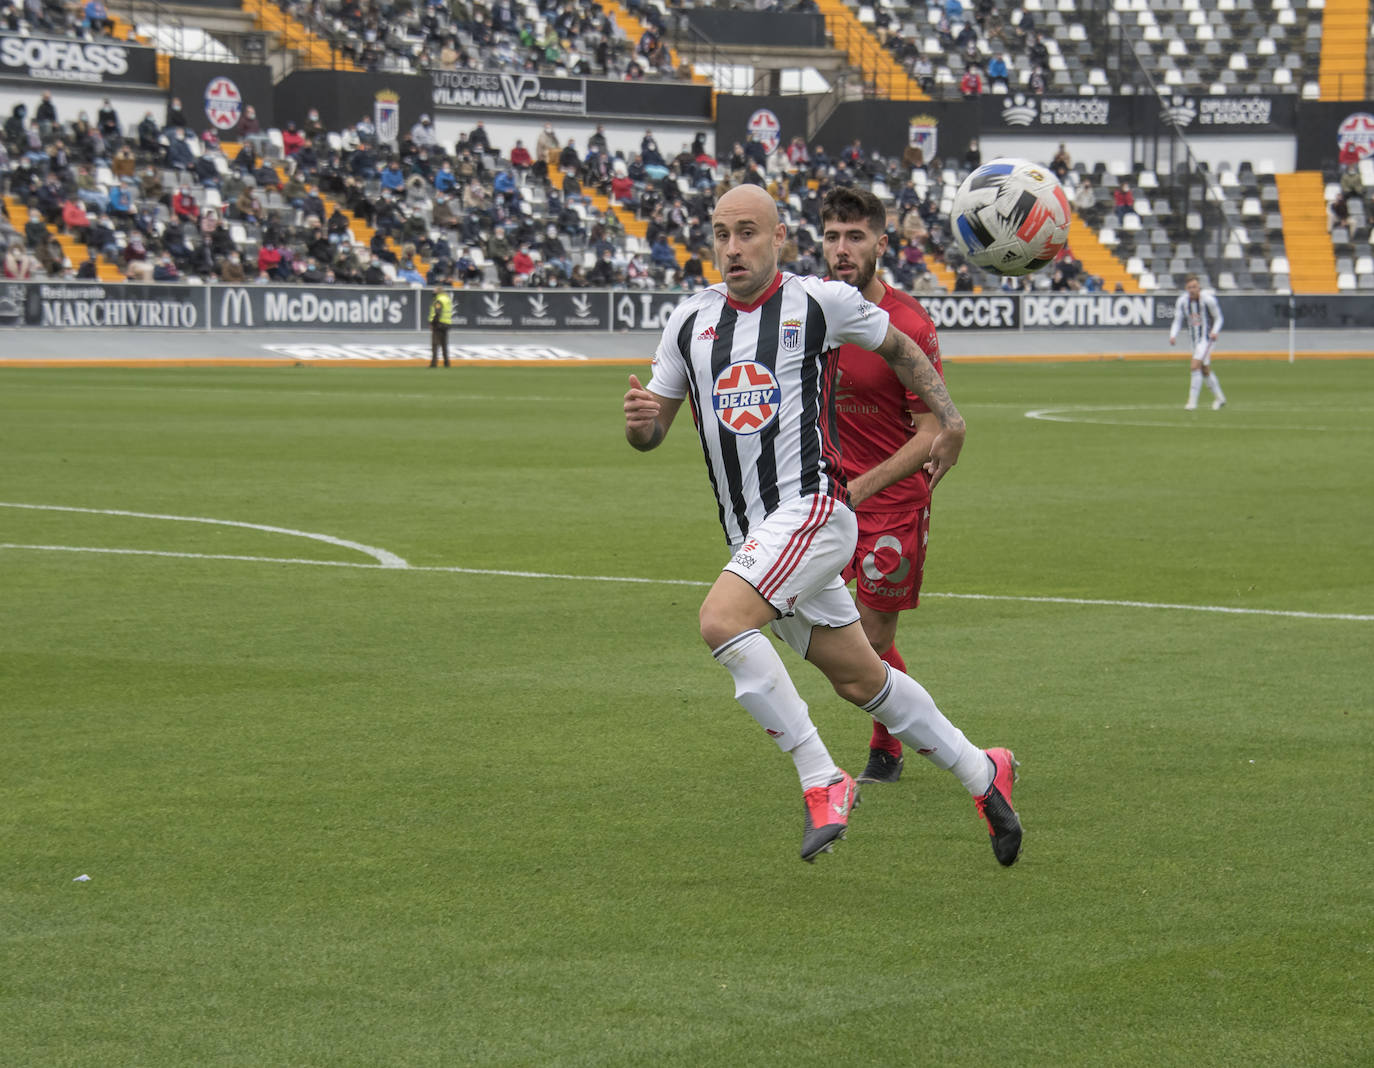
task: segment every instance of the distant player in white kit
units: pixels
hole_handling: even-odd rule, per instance
[[[780,657],[760,628],[765,625],[823,672],[838,694],[887,726],[893,735],[957,778],[973,797],[999,863],[1011,866],[1020,854],[1023,827],[1010,801],[1016,761],[1008,748],[980,749],[946,718],[920,683],[880,660],[868,641],[840,573],[854,553],[858,530],[841,471],[834,402],[836,348],[848,342],[878,353],[938,418],[925,469],[933,486],[956,463],[966,429],[936,369],[914,341],[889,325],[888,314],[846,283],[778,272],[777,258],[787,233],[772,199],[760,186],[742,185],[721,196],[712,219],[716,261],[726,281],[689,297],[671,315],[660,340],[647,389],[632,374],[624,400],[626,439],[640,452],[660,446],[684,400],[688,400],[731,556],[699,607],[699,632],[718,663],[733,677],[735,698],[795,764],[805,798],[801,858],[809,862],[843,836],[859,792],[854,779],[833,762]]]
[[[1190,273],[1185,280],[1185,291],[1177,300],[1169,343],[1174,346],[1178,335],[1186,324],[1193,349],[1189,394],[1185,410],[1192,411],[1196,409],[1201,386],[1205,382],[1214,396],[1212,410],[1218,410],[1226,404],[1226,398],[1211,367],[1212,348],[1222,328],[1223,316],[1217,299],[1211,291],[1203,292],[1198,277]]]

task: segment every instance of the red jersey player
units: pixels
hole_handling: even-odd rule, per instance
[[[930,483],[923,470],[939,422],[922,401],[903,386],[881,356],[848,343],[839,349],[836,412],[842,451],[842,467],[860,524],[856,552],[842,577],[856,582],[858,606],[863,633],[883,661],[903,672],[906,664],[894,645],[900,612],[918,605],[929,527]],[[827,194],[822,207],[823,246],[830,277],[855,286],[866,299],[888,312],[893,326],[913,338],[942,377],[938,338],[934,324],[916,299],[885,284],[876,274],[877,263],[887,246],[885,205],[874,195],[858,189],[838,188]],[[902,744],[874,719],[868,763],[857,782],[897,782],[903,767]]]

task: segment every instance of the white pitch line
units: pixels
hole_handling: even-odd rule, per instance
[[[712,584],[706,581],[625,576],[586,575],[498,569],[483,569],[441,565],[427,566],[372,564],[355,562],[131,549],[0,543],[0,550],[23,550],[100,553],[105,554],[307,565],[373,570],[397,570],[565,581],[682,586],[706,588]],[[1374,622],[1374,614],[1330,613],[1123,600],[1024,595],[998,595],[934,592],[923,592],[922,597],[984,601],[1137,608],[1342,622]]]
[[[1174,405],[1136,405],[1094,406],[1061,406],[1028,410],[1023,414],[1028,419],[1070,424],[1087,425],[1154,427],[1172,429],[1211,429],[1322,432],[1337,430],[1367,430],[1363,427],[1335,428],[1328,426],[1305,426],[1239,423],[1231,421],[1231,416],[1226,415],[1214,417],[1200,416],[1195,420],[1186,418],[1170,422],[1106,418],[1096,419],[1087,417],[1088,413],[1139,412],[1173,411]],[[1344,411],[1362,412],[1366,409],[1340,409]]]
[[[250,529],[304,538],[358,551],[376,560],[380,566],[387,568],[408,568],[408,563],[404,559],[386,550],[330,535],[255,523],[207,518],[136,512],[132,511],[21,503],[0,502],[0,508],[9,508],[128,517],[218,525]]]

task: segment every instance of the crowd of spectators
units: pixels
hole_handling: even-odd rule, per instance
[[[942,63],[959,72],[958,91],[967,100],[991,91],[1025,91],[1039,96],[1049,91],[1053,77],[1048,46],[1030,8],[1018,8],[1009,15],[1003,14],[1007,6],[992,0],[928,0],[927,4],[913,3],[911,8],[924,17],[927,8],[935,13],[932,33],[938,49],[932,53],[927,47],[926,38],[902,29],[901,13],[891,8],[875,5],[873,33],[926,93],[938,94],[937,69]]]
[[[762,186],[774,196],[790,229],[782,264],[800,274],[824,274],[819,205],[831,185],[879,189],[893,208],[882,268],[893,285],[917,293],[939,290],[932,264],[951,269],[958,290],[977,284],[952,239],[942,208],[956,181],[981,161],[976,141],[952,166],[911,153],[898,158],[866,150],[858,139],[834,153],[796,137],[768,152],[759,141],[738,142],[716,159],[703,131],[674,154],[646,130],[637,152],[613,151],[601,126],[581,146],[546,123],[531,145],[496,146],[480,120],[451,146],[441,145],[429,116],[422,116],[394,147],[381,145],[367,117],[345,131],[327,131],[313,111],[301,129],[262,131],[247,113],[235,152],[210,135],[191,136],[176,98],[160,118],[148,112],[130,129],[107,101],[94,120],[84,113],[64,122],[46,94],[31,117],[20,103],[5,122],[0,158],[0,183],[31,210],[23,232],[1,219],[8,277],[95,277],[98,257],[116,263],[130,279],[388,284],[692,288],[704,285],[711,244],[709,220],[717,196],[741,181]],[[1022,285],[1092,289],[1096,283],[1067,255],[1064,263]],[[88,252],[73,264],[53,231],[69,234]],[[631,217],[646,224],[644,239],[625,234]]]
[[[690,78],[690,71],[675,69],[665,39],[668,27],[659,9],[640,0],[630,0],[629,6],[645,28],[633,41],[608,12],[593,0],[537,0],[532,6],[523,0],[493,0],[489,3],[445,0],[278,0],[283,10],[330,41],[344,55],[366,70],[454,69],[611,78],[629,80]]]
[[[93,39],[113,36],[115,29],[115,22],[108,10],[105,0],[83,0],[75,4],[62,0],[0,0],[0,26],[12,33],[28,32],[41,35]]]

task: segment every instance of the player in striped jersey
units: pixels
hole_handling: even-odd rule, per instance
[[[864,633],[881,660],[904,672],[906,663],[895,645],[900,611],[917,608],[927,548],[931,497],[928,475],[922,470],[939,423],[921,399],[908,391],[880,356],[851,343],[838,350],[837,417],[845,476],[859,523],[859,541],[843,577],[856,583],[856,600]],[[892,325],[914,339],[943,378],[937,329],[916,299],[887,285],[877,274],[877,265],[888,244],[886,206],[870,191],[838,187],[826,195],[821,211],[822,245],[830,277],[846,282],[889,314]],[[873,720],[868,762],[856,781],[862,783],[898,782],[903,768],[902,744],[879,721]]]
[[[1185,277],[1185,292],[1177,299],[1169,344],[1174,345],[1183,325],[1187,325],[1193,353],[1191,365],[1189,396],[1184,410],[1195,411],[1201,386],[1205,382],[1214,396],[1212,410],[1218,410],[1226,404],[1226,398],[1222,391],[1217,377],[1211,368],[1212,348],[1223,325],[1223,318],[1218,301],[1211,291],[1203,292],[1198,278],[1194,273]]]
[[[1022,830],[1010,800],[1015,760],[1005,748],[983,752],[945,717],[921,684],[881,661],[868,643],[840,573],[853,554],[858,532],[840,468],[833,398],[836,347],[850,342],[879,353],[936,417],[938,427],[925,468],[933,487],[956,462],[966,428],[937,371],[914,341],[889,325],[888,315],[846,284],[779,273],[776,260],[786,235],[773,201],[759,186],[743,185],[721,196],[712,219],[716,261],[726,280],[687,299],[670,316],[654,358],[654,374],[646,389],[633,374],[624,401],[626,438],[640,452],[661,445],[683,401],[688,399],[731,556],[699,609],[700,634],[734,681],[736,699],[793,760],[804,792],[803,860],[810,861],[844,835],[859,791],[853,779],[834,763],[777,652],[760,630],[764,624],[823,672],[836,691],[964,783],[988,826],[996,858],[1008,866],[1019,856]]]

